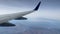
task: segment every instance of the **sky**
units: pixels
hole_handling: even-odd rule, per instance
[[[39,1],[41,1],[41,4],[38,11],[32,13],[27,15],[23,17],[25,17],[28,18],[28,20],[13,20],[9,22],[13,23],[16,25],[15,27],[0,27],[0,32],[1,34],[5,34],[6,33],[6,34],[20,34],[21,32],[25,32],[28,31],[28,33],[31,32],[31,30],[33,30],[34,33],[36,29],[40,29],[40,31],[39,32],[41,32],[42,31],[42,33],[44,33],[44,34],[50,34],[51,33],[51,34],[60,34],[60,0],[0,0],[0,15],[4,15],[4,14],[11,14],[11,13],[16,13],[16,12],[30,11],[30,10],[33,10],[36,6],[38,4]],[[45,28],[47,28],[46,30]],[[44,27],[44,28],[41,28]],[[34,28],[32,29],[32,28]],[[51,29],[51,28],[53,28]],[[34,30],[35,29],[35,30]],[[50,30],[49,29],[50,29]],[[29,31],[30,30],[30,31]],[[24,33],[25,34],[25,33]]]
[[[41,4],[39,10],[35,12],[25,16],[26,17],[31,18],[37,18],[35,19],[40,18],[45,18],[49,19],[60,20],[60,0],[0,0],[0,15],[13,13],[18,12],[20,12],[32,10],[35,8],[39,1],[41,1]],[[33,16],[34,17],[32,17],[32,16]]]

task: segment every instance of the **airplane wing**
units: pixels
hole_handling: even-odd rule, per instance
[[[26,20],[28,18],[22,17],[22,16],[26,15],[38,10],[41,3],[41,0],[36,7],[31,11],[29,11],[17,13],[5,15],[1,17],[0,18],[3,18],[1,19],[0,19],[0,23],[1,21],[0,26],[16,26],[13,24],[6,21],[13,19],[18,20]]]

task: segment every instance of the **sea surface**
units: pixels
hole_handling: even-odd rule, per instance
[[[34,20],[36,19],[32,20],[33,19],[24,20],[12,20],[8,22],[10,22],[16,25],[17,26],[9,27],[0,27],[0,34],[60,34],[60,21],[51,19],[41,18],[39,19]]]

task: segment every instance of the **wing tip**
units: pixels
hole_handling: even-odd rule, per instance
[[[41,0],[37,5],[34,10],[38,10],[41,3]]]

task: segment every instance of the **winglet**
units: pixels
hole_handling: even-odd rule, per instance
[[[38,10],[41,3],[41,1],[40,1],[34,10]]]

